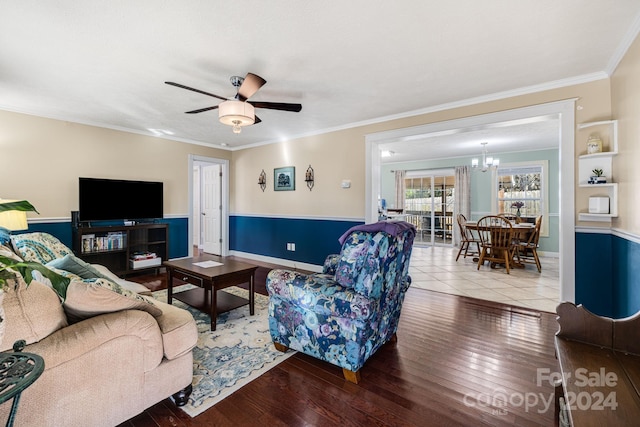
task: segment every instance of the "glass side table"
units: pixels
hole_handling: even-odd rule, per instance
[[[35,354],[22,352],[26,344],[25,340],[19,340],[14,343],[13,348],[13,352],[0,352],[0,404],[5,402],[13,398],[10,414],[6,424],[7,427],[13,426],[13,425],[19,402],[21,393],[39,378],[44,369],[44,361],[42,357]]]

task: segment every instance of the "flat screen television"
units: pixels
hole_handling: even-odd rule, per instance
[[[163,182],[157,182],[88,178],[79,177],[79,220],[83,222],[114,220],[149,220],[163,217]]]

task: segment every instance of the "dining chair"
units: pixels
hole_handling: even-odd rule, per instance
[[[515,248],[513,244],[513,227],[511,222],[507,219],[501,216],[493,215],[482,217],[478,222],[477,227],[480,240],[481,251],[477,267],[478,271],[485,261],[490,261],[492,269],[497,264],[504,264],[506,269],[507,274],[510,274],[510,265],[513,259]]]
[[[476,255],[480,255],[480,242],[479,238],[475,237],[471,230],[466,227],[467,218],[462,214],[457,214],[457,221],[459,228],[461,237],[460,248],[456,258],[457,262],[463,250],[465,251],[463,257],[466,258],[467,254]],[[469,252],[469,248],[471,244],[475,244],[478,252]]]
[[[521,263],[531,263],[536,264],[538,271],[541,272],[541,265],[537,251],[539,244],[540,231],[542,222],[542,214],[536,218],[534,230],[529,236],[528,240],[519,242],[516,248],[517,252],[516,255]]]

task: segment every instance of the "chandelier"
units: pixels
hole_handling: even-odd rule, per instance
[[[478,158],[472,158],[472,166],[474,169],[478,169],[482,171],[482,172],[486,172],[490,167],[496,169],[499,165],[499,159],[494,157],[488,156],[488,151],[486,147],[487,142],[482,142],[481,145],[483,146],[482,153],[482,163],[480,166]]]

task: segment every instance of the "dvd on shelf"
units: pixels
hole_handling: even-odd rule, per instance
[[[126,235],[122,232],[110,232],[102,236],[97,236],[94,234],[86,234],[82,236],[82,252],[85,253],[105,251],[111,251],[124,249],[126,246]]]

